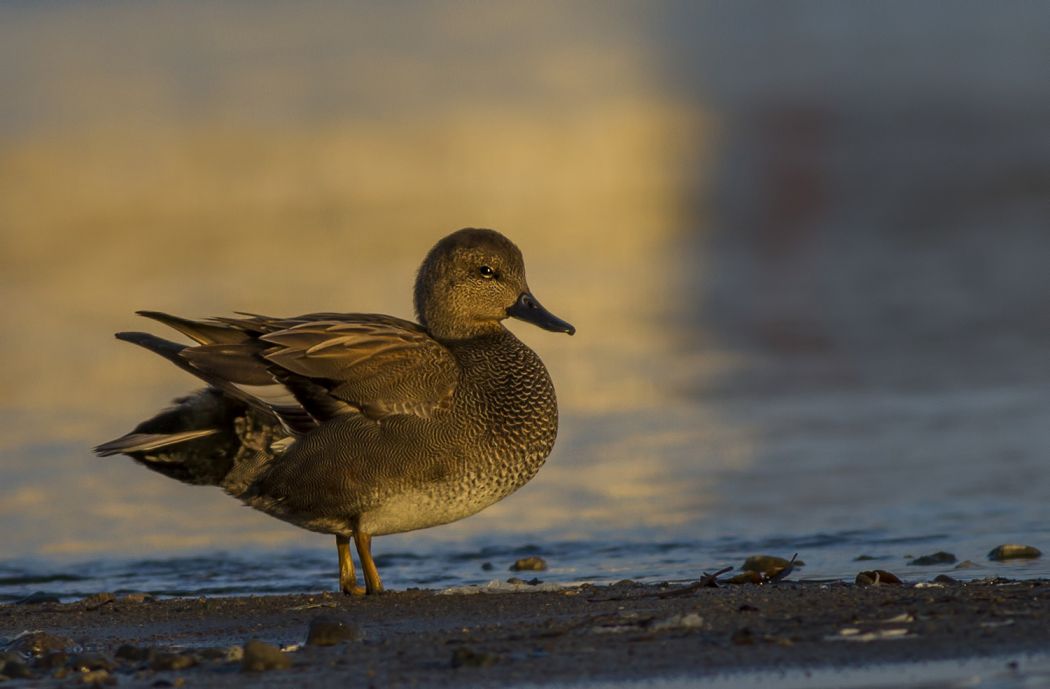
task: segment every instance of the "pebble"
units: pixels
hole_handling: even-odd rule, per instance
[[[100,608],[105,605],[113,603],[116,601],[116,597],[113,593],[105,592],[101,592],[86,597],[80,602],[89,610],[94,610]]]
[[[1000,561],[1011,559],[1027,559],[1038,558],[1042,555],[1040,550],[1032,546],[1017,544],[1003,544],[990,551],[988,555],[989,560]]]
[[[83,673],[80,677],[82,683],[95,687],[110,686],[117,684],[117,679],[106,670],[95,670],[89,672]]]
[[[451,665],[453,668],[468,667],[488,667],[496,664],[499,660],[499,656],[495,653],[475,651],[465,647],[461,647],[453,651],[451,658]]]
[[[914,566],[927,566],[943,564],[951,564],[957,562],[957,558],[954,554],[943,551],[938,552],[916,558],[907,564]]]
[[[481,565],[481,569],[484,571],[492,571],[496,568],[495,567],[492,562],[485,562]]]
[[[356,625],[350,624],[339,618],[325,615],[314,618],[310,624],[306,644],[316,646],[331,646],[361,638],[360,631]]]
[[[7,650],[36,657],[40,657],[55,651],[77,651],[81,650],[77,643],[70,638],[58,636],[41,631],[24,632],[8,643]]]
[[[955,566],[953,569],[957,570],[964,569],[974,569],[982,567],[977,563],[970,560],[964,560]]]
[[[72,661],[72,667],[76,670],[82,672],[88,672],[98,670],[112,671],[114,667],[114,663],[100,653],[88,652],[84,652],[75,656]]]
[[[230,646],[232,647],[221,648],[213,647],[200,649],[196,651],[197,655],[202,659],[208,661],[239,662],[243,659],[243,649],[239,646]]]
[[[857,574],[855,581],[856,585],[861,586],[884,585],[902,585],[903,583],[901,579],[892,573],[884,570],[873,570],[869,571],[863,571]]]
[[[149,668],[155,671],[176,671],[186,669],[194,666],[198,664],[197,658],[193,655],[162,651],[154,651],[150,653]]]
[[[538,578],[534,578],[530,580],[525,580],[518,577],[511,577],[506,580],[506,583],[514,585],[524,585],[535,586],[541,584],[543,581]]]
[[[794,567],[804,566],[804,562],[798,559],[792,563],[787,559],[776,556],[768,555],[755,555],[747,558],[741,568],[744,571],[764,573],[770,575],[790,565]]]
[[[69,660],[69,655],[63,651],[53,651],[44,655],[37,661],[36,666],[41,669],[51,670],[65,667]]]
[[[122,601],[130,603],[143,603],[150,602],[154,599],[152,595],[145,593],[128,593],[122,599]]]
[[[244,672],[257,672],[289,668],[292,660],[277,647],[258,640],[253,639],[244,644],[241,669]]]
[[[33,676],[27,664],[21,660],[16,658],[0,658],[0,676],[12,679],[27,679]]]
[[[519,559],[510,567],[510,571],[544,571],[548,569],[547,563],[542,557],[536,556],[531,556]]]
[[[151,654],[151,649],[148,648],[138,647],[128,644],[122,644],[115,652],[115,658],[132,662],[140,662],[148,660]]]

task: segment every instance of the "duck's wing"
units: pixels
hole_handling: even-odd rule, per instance
[[[271,411],[295,432],[303,432],[339,414],[359,413],[377,420],[393,414],[409,414],[425,418],[448,405],[459,378],[459,365],[448,349],[429,336],[419,324],[385,315],[318,313],[288,319],[246,314],[240,318],[218,318],[207,321],[193,321],[155,312],[142,314],[164,323],[195,339],[200,344],[181,349],[178,355],[192,371],[214,385]]]
[[[460,366],[449,350],[434,339],[419,325],[389,316],[357,314],[307,321],[259,336],[259,340],[271,346],[261,355],[270,365],[270,369],[307,407],[317,401],[317,394],[327,394],[337,407],[340,403],[347,405],[346,411],[356,411],[376,419],[395,414],[408,414],[427,419],[435,412],[448,406],[459,379]]]

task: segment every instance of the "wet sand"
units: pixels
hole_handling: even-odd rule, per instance
[[[73,603],[0,606],[0,635],[10,640],[26,630],[39,630],[83,646],[65,655],[26,659],[30,686],[113,685],[135,687],[289,686],[467,686],[714,676],[725,672],[828,668],[1044,652],[1050,645],[1050,580],[996,581],[909,586],[800,583],[689,588],[681,584],[588,586],[558,590],[466,594],[416,590],[352,599],[335,594],[154,600],[139,601],[103,596]],[[242,648],[252,638],[282,647],[291,667],[260,672],[243,671]],[[306,645],[309,629],[319,617],[335,623],[335,636],[350,637],[332,646]],[[26,680],[10,680],[4,686],[26,686]],[[86,675],[78,666],[104,668]],[[13,643],[30,650],[25,637]]]

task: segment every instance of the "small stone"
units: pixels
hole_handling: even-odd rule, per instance
[[[496,664],[499,660],[499,655],[492,653],[475,651],[465,647],[457,648],[452,654],[451,663],[452,668],[469,667],[488,667]]]
[[[954,563],[958,560],[954,554],[943,551],[939,551],[934,553],[916,558],[907,564],[914,566],[928,566],[944,564],[950,564]]]
[[[106,592],[102,592],[85,597],[81,602],[89,610],[95,610],[105,605],[113,603],[117,600],[113,593]]]
[[[44,655],[37,661],[36,666],[41,669],[50,670],[64,667],[69,661],[69,655],[63,651],[54,651]]]
[[[544,571],[548,569],[547,563],[542,557],[536,556],[531,556],[519,559],[510,567],[510,571]]]
[[[27,664],[17,659],[8,659],[6,660],[0,660],[0,675],[12,679],[27,679],[33,676]]]
[[[7,650],[36,657],[40,657],[54,651],[75,652],[81,650],[79,646],[72,639],[51,634],[41,631],[24,632],[8,643]]]
[[[964,560],[955,566],[953,569],[957,570],[964,569],[974,569],[982,567],[977,563],[970,560]]]
[[[197,665],[197,659],[194,655],[154,650],[150,653],[149,668],[155,671],[178,671]]]
[[[152,649],[142,647],[138,647],[128,644],[122,644],[115,652],[115,657],[120,660],[124,660],[132,662],[142,662],[149,659],[152,651]]]
[[[1042,554],[1040,550],[1032,546],[1017,544],[1003,544],[990,551],[988,555],[989,559],[995,561],[1002,561],[1012,559],[1028,559],[1039,558]]]
[[[92,652],[84,652],[75,656],[72,661],[72,667],[76,670],[82,672],[88,672],[96,670],[102,670],[111,671],[114,667],[113,662],[101,654]]]
[[[495,567],[492,562],[485,562],[481,565],[481,569],[484,571],[492,571],[496,568]]]
[[[93,687],[98,687],[115,685],[118,681],[106,670],[99,670],[89,671],[81,675],[81,681],[85,684],[89,685]]]
[[[277,647],[258,640],[252,639],[245,644],[241,668],[242,672],[257,672],[282,669],[288,669],[291,665],[291,659],[283,653]]]
[[[787,559],[775,556],[767,555],[755,555],[747,558],[741,568],[743,571],[756,572],[771,575],[789,566],[796,567],[804,566],[804,562],[796,558],[793,563]]]
[[[311,621],[309,628],[306,644],[317,646],[331,646],[346,642],[357,640],[360,636],[360,631],[355,625],[346,623],[344,620],[328,615],[317,617]]]
[[[142,593],[136,592],[127,594],[121,599],[123,602],[140,604],[141,603],[151,602],[154,599],[153,596],[147,593]]]
[[[20,605],[32,605],[50,603],[60,603],[59,596],[40,591],[38,591],[18,600],[13,604]]]
[[[862,554],[854,558],[854,561],[869,561],[879,559],[873,556],[866,554]]]
[[[946,574],[940,574],[933,579],[933,583],[948,584],[956,584],[960,581]]]
[[[200,648],[196,650],[196,655],[201,659],[207,661],[221,661],[225,662],[240,661],[242,658],[242,649],[238,646],[225,648],[215,647]]]
[[[855,581],[856,585],[861,586],[884,585],[902,585],[903,583],[901,579],[892,573],[885,570],[872,570],[868,571],[863,571],[857,574]]]

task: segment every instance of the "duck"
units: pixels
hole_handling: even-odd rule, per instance
[[[503,325],[507,318],[519,319],[548,331],[573,335],[575,328],[543,307],[528,286],[522,252],[511,240],[493,229],[463,228],[439,240],[426,255],[416,276],[413,297],[417,322],[382,314],[321,312],[288,318],[236,312],[236,316],[190,319],[156,311],[137,312],[194,341],[188,345],[143,332],[119,332],[116,337],[156,353],[206,384],[116,439],[95,447],[98,456],[125,455],[151,470],[188,484],[217,486],[246,505],[304,529],[336,536],[340,590],[347,595],[379,594],[385,590],[370,549],[373,537],[424,529],[464,519],[509,496],[532,479],[552,452],[558,430],[558,406],[552,379],[539,356]],[[354,541],[365,587],[359,586],[349,542]]]

